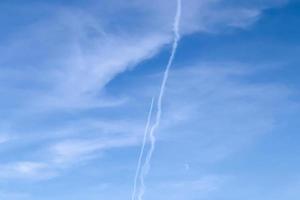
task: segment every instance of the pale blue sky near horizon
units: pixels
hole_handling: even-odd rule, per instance
[[[0,4],[0,149],[0,199],[9,200],[117,200],[130,199],[136,167],[148,111],[152,96],[157,97],[163,73],[170,54],[172,42],[172,24],[176,9],[176,0],[132,0],[128,1],[114,0],[71,0],[29,0],[25,1],[3,0]],[[181,37],[167,85],[163,103],[162,123],[156,133],[157,142],[146,184],[145,200],[298,200],[300,196],[299,120],[300,114],[300,75],[300,2],[296,0],[182,0],[182,16],[180,26]]]

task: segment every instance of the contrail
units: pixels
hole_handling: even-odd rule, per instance
[[[150,108],[148,114],[147,121],[144,132],[144,136],[142,145],[141,150],[139,156],[136,172],[134,182],[134,184],[132,196],[132,200],[135,200],[136,194],[137,183],[139,174],[140,174],[140,170],[143,156],[144,155],[144,151],[147,139],[147,136],[150,125],[152,114],[154,102],[154,98],[153,97],[151,103]]]
[[[182,4],[181,0],[177,0],[177,8],[176,15],[174,21],[173,27],[174,39],[172,47],[171,55],[170,56],[164,73],[163,78],[160,89],[159,94],[157,101],[157,110],[156,114],[155,121],[150,130],[149,136],[150,138],[150,148],[148,152],[144,163],[141,170],[140,179],[141,184],[140,187],[138,196],[138,200],[142,200],[145,190],[144,179],[145,177],[148,173],[150,169],[150,165],[153,153],[155,149],[155,147],[156,139],[154,134],[156,129],[159,127],[161,118],[162,108],[162,102],[164,95],[165,89],[169,74],[169,72],[174,60],[178,44],[179,38],[180,40],[179,28],[181,16],[181,8]]]

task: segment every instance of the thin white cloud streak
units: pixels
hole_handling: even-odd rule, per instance
[[[148,133],[151,121],[152,114],[154,101],[154,98],[152,98],[150,108],[148,112],[148,115],[146,125],[145,127],[143,140],[139,156],[138,161],[138,162],[134,179],[134,183],[132,195],[132,200],[135,200],[136,198],[136,196],[137,182],[140,175],[141,166],[143,155],[144,157],[144,152],[147,140]],[[140,183],[142,186],[143,188],[144,182],[143,180],[140,176]]]
[[[157,101],[157,108],[155,120],[153,125],[151,126],[149,134],[150,142],[150,148],[146,156],[145,161],[142,167],[140,176],[141,180],[141,184],[139,190],[138,199],[141,200],[143,199],[144,192],[145,190],[144,179],[150,169],[151,161],[153,153],[155,149],[155,145],[156,139],[154,134],[156,129],[158,128],[160,123],[162,111],[162,103],[164,95],[165,89],[169,74],[170,69],[173,63],[177,48],[179,39],[180,39],[179,31],[179,27],[181,16],[181,9],[182,4],[181,0],[177,0],[177,6],[176,13],[173,26],[174,35],[174,39],[172,49],[171,56],[170,56],[164,73],[163,78],[160,89],[159,94]]]
[[[35,152],[41,154],[43,158],[36,161],[27,160],[23,161],[17,161],[4,164],[0,164],[0,177],[7,179],[19,179],[40,180],[44,180],[54,178],[58,176],[62,171],[67,169],[84,161],[91,160],[98,158],[107,150],[114,148],[120,148],[132,146],[136,145],[138,143],[136,137],[123,138],[89,139],[72,139],[61,141],[57,143],[53,144],[40,152]]]
[[[90,159],[98,156],[105,151],[114,148],[119,148],[133,146],[137,144],[137,138],[134,136],[130,137],[117,138],[89,139],[79,139],[67,140],[59,142],[51,146],[48,150],[51,156],[52,154],[51,162],[68,166],[71,164],[78,163],[83,160]]]
[[[52,179],[74,166],[80,165],[81,163],[90,162],[101,157],[111,149],[124,148],[138,145],[141,131],[143,127],[138,125],[141,121],[113,120],[100,120],[95,119],[91,120],[81,120],[69,124],[62,129],[62,127],[57,127],[57,131],[49,131],[43,136],[41,136],[40,132],[26,134],[26,138],[13,138],[14,146],[22,142],[22,144],[28,144],[44,143],[43,147],[35,148],[34,147],[28,151],[20,152],[23,155],[24,159],[20,160],[17,159],[6,163],[0,163],[0,168],[1,170],[0,177],[7,179],[16,179],[41,180]],[[9,154],[9,152],[3,149],[3,154],[5,153]],[[16,146],[16,151],[18,151],[18,146]]]
[[[48,179],[56,176],[55,172],[50,168],[49,167],[48,163],[44,162],[36,161],[19,161],[21,162],[16,162],[5,164],[0,165],[0,176],[1,178],[14,179],[24,179],[41,180]]]

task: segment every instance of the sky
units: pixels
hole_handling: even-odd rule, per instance
[[[1,0],[0,8],[0,200],[131,200],[134,178],[148,113],[152,98],[157,99],[164,71],[172,50],[174,17],[176,13],[176,0],[84,0],[29,0],[25,1],[11,0]],[[300,196],[299,120],[300,116],[300,67],[300,1],[294,0],[182,0],[182,10],[179,29],[180,39],[163,96],[161,123],[155,133],[156,145],[151,162],[151,168],[145,179],[145,200],[298,200]],[[146,151],[150,146],[150,141],[146,140]]]

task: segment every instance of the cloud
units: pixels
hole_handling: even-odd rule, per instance
[[[247,79],[259,72],[259,68],[251,67],[238,63],[195,63],[194,65],[176,69],[172,71],[167,89],[164,114],[162,126],[158,133],[158,145],[167,147],[156,156],[159,161],[160,170],[166,174],[175,173],[178,169],[170,170],[167,163],[177,163],[188,162],[191,167],[188,173],[193,173],[200,162],[203,167],[213,163],[223,161],[236,152],[244,149],[263,135],[271,133],[276,126],[276,122],[282,113],[288,111],[293,104],[289,99],[294,92],[285,86],[272,83],[247,83]],[[43,167],[47,169],[52,176],[45,176],[51,178],[68,169],[86,162],[93,162],[112,149],[124,149],[138,145],[141,141],[144,122],[141,116],[147,113],[140,112],[129,118],[127,112],[143,107],[147,108],[151,95],[156,88],[152,83],[158,82],[159,76],[147,76],[141,82],[133,87],[123,87],[122,92],[132,95],[129,103],[122,107],[117,108],[119,115],[114,119],[99,118],[71,120],[58,125],[47,132],[43,131],[45,135],[41,136],[39,131],[27,136],[29,143],[43,143],[43,145],[29,151],[26,157],[33,158],[46,165],[32,165],[33,174],[42,176],[44,172]],[[18,166],[17,162],[9,165]],[[180,146],[180,151],[175,150]],[[24,174],[19,171],[19,176]],[[134,93],[129,92],[134,89]],[[115,110],[110,107],[110,111]],[[21,169],[13,167],[11,169]]]
[[[55,176],[54,172],[49,170],[48,168],[48,164],[40,162],[26,161],[19,161],[21,162],[7,163],[9,164],[0,165],[1,172],[0,175],[3,178],[8,178],[13,179],[17,178],[37,180],[47,179]]]
[[[262,135],[270,133],[276,126],[276,122],[283,111],[289,109],[288,105],[293,105],[289,98],[294,92],[287,87],[273,83],[246,83],[247,79],[259,72],[259,68],[251,67],[238,63],[200,63],[175,69],[171,73],[170,80],[167,89],[164,114],[162,126],[158,133],[158,145],[168,147],[155,157],[159,160],[160,170],[166,174],[175,173],[178,169],[170,170],[167,163],[188,162],[191,167],[188,173],[193,173],[200,162],[203,167],[213,162],[220,162],[236,152],[248,146]],[[117,108],[118,113],[124,113],[112,119],[100,118],[85,119],[80,118],[59,124],[48,131],[42,131],[46,135],[41,136],[40,131],[25,135],[29,143],[42,143],[44,144],[27,152],[28,161],[8,163],[3,169],[6,178],[27,177],[36,177],[37,180],[56,177],[68,169],[86,162],[93,162],[112,149],[124,149],[138,145],[141,140],[144,122],[141,116],[146,113],[141,112],[128,120],[127,110],[137,110],[142,107],[147,108],[148,101],[156,88],[152,83],[158,82],[159,76],[152,76],[146,75],[144,79],[133,87],[128,88],[124,86],[122,92],[132,95],[127,105]],[[175,156],[171,153],[180,147]],[[134,89],[134,93],[129,92]],[[110,107],[110,111],[115,110]],[[163,159],[167,156],[167,160]]]
[[[73,163],[110,149],[131,146],[137,144],[139,128],[134,124],[140,124],[143,112],[138,112],[135,116],[133,111],[144,107],[144,102],[140,102],[135,105],[128,105],[136,99],[144,99],[145,91],[141,87],[149,83],[140,83],[135,88],[141,92],[132,97],[129,92],[122,97],[112,94],[107,90],[106,85],[120,74],[133,68],[138,64],[154,56],[171,41],[171,29],[175,3],[168,1],[133,1],[127,2],[116,0],[88,4],[84,6],[33,5],[22,11],[23,15],[35,16],[35,6],[39,8],[38,13],[44,12],[38,21],[34,20],[21,30],[2,41],[0,64],[0,91],[3,97],[1,104],[3,123],[10,127],[10,131],[20,139],[14,145],[16,149],[25,144],[38,144],[24,153],[28,161],[17,161],[3,166],[4,171],[13,176],[16,171],[20,176],[41,174],[45,168],[56,171],[57,163]],[[168,133],[174,131],[175,127],[182,131],[185,122],[190,121],[200,130],[204,130],[216,138],[215,144],[224,140],[227,145],[212,148],[218,155],[227,152],[233,138],[242,138],[238,133],[267,132],[273,128],[273,117],[263,118],[258,116],[259,112],[269,111],[265,107],[275,95],[273,87],[260,87],[240,86],[230,81],[229,76],[236,75],[231,71],[201,69],[184,72],[180,71],[174,74],[174,79],[169,88],[172,99],[167,100],[168,107],[164,129]],[[256,3],[246,5],[231,3],[219,0],[209,1],[188,0],[184,2],[183,10],[182,35],[200,32],[220,32],[225,28],[231,27],[245,28],[257,20],[264,9],[274,5],[268,1],[267,6],[256,6]],[[214,126],[214,120],[222,121],[223,117],[227,118],[220,127]],[[233,131],[228,127],[234,124],[234,119],[241,123]],[[250,97],[257,101],[253,104],[247,104],[244,97]],[[255,121],[249,118],[242,121],[241,117],[246,115],[257,117]],[[228,138],[220,134],[221,131],[232,132]],[[37,153],[40,161],[31,161],[31,157]],[[262,98],[261,93],[269,93],[269,98]],[[130,114],[135,119],[125,124]],[[226,117],[226,113],[231,113],[232,120]],[[45,157],[39,156],[44,152],[48,152]],[[95,119],[91,123],[86,121],[91,118]],[[167,138],[167,134],[162,134],[162,139]],[[169,124],[179,124],[172,128]],[[194,133],[192,129],[183,131]],[[228,99],[233,101],[223,104]],[[212,142],[207,137],[206,142]],[[205,123],[197,123],[205,120]],[[193,127],[187,123],[188,127]]]
[[[10,149],[12,148],[16,151],[23,151],[18,154],[24,158],[21,162],[19,157],[14,158],[9,162],[0,165],[2,172],[0,176],[7,179],[19,179],[42,180],[54,178],[72,167],[94,161],[100,158],[112,149],[119,148],[125,148],[134,146],[139,144],[143,126],[140,121],[120,120],[99,120],[81,120],[67,124],[66,126],[58,126],[57,131],[44,131],[42,136],[40,135],[40,131],[30,133],[23,137],[15,138],[13,146],[7,150],[4,149],[2,153],[10,153]],[[21,150],[25,144],[26,149]]]
[[[26,6],[22,10],[21,14],[33,16],[45,12],[38,21],[31,21],[31,24],[22,30],[22,34],[15,33],[8,39],[0,50],[2,56],[0,60],[1,67],[1,74],[6,74],[0,80],[2,84],[1,90],[5,97],[2,101],[8,112],[14,112],[19,115],[19,109],[27,112],[40,111],[68,110],[77,108],[86,109],[93,107],[108,107],[121,105],[126,101],[122,99],[114,99],[105,93],[105,85],[118,75],[132,68],[141,62],[155,55],[167,44],[171,41],[172,20],[174,16],[175,2],[165,1],[132,1],[124,3],[118,0],[100,2],[92,1],[84,6],[49,4],[33,4],[31,8]],[[245,4],[230,1],[228,2],[220,0],[208,1],[189,0],[184,2],[181,29],[183,35],[198,32],[214,32],[222,30],[226,27],[246,27],[257,20],[264,9],[278,5],[280,1],[273,2],[267,1],[263,4],[256,2]],[[10,101],[13,99],[22,99],[22,101]],[[34,5],[40,9],[34,9]],[[16,10],[20,8],[16,5]]]
[[[162,126],[157,134],[159,154],[156,155],[156,165],[163,173],[173,175],[170,169],[169,163],[178,163],[187,162],[192,166],[208,166],[214,163],[226,160],[236,153],[252,147],[252,144],[263,137],[274,132],[278,127],[285,113],[290,113],[299,108],[291,99],[296,94],[294,90],[283,84],[272,82],[248,81],[261,74],[262,69],[259,64],[252,66],[240,63],[203,62],[196,62],[189,66],[178,65],[172,70],[167,87],[164,105]],[[155,84],[159,76],[148,76],[144,82],[139,84],[144,87],[137,89],[135,88],[122,91],[129,94],[133,91],[139,94],[136,99],[151,99],[151,95],[157,89]],[[270,73],[272,73],[272,69],[268,69]]]
[[[283,113],[292,111],[295,104],[289,99],[295,93],[286,86],[275,83],[264,83],[254,82],[248,83],[247,80],[259,73],[259,68],[255,68],[245,65],[237,63],[202,63],[194,66],[175,71],[172,73],[166,97],[166,105],[163,126],[159,134],[162,140],[167,140],[166,143],[176,143],[172,147],[182,146],[182,156],[197,160],[201,162],[220,161],[235,152],[250,145],[252,142],[263,135],[271,133],[276,127],[278,121]],[[192,148],[194,152],[189,152]],[[187,143],[192,146],[186,146]]]
[[[38,161],[15,161],[0,165],[0,171],[1,169],[0,177],[7,179],[25,179],[37,181],[45,180],[54,178],[60,175],[64,171],[69,168],[93,159],[101,157],[105,151],[109,150],[113,148],[122,148],[135,145],[137,144],[137,138],[119,138],[113,139],[108,139],[71,139],[54,143],[46,148],[42,148],[32,154],[39,154],[43,157],[35,159]]]
[[[75,140],[70,140],[64,141],[57,143],[50,147],[50,151],[53,155],[53,162],[59,164],[63,164],[78,163],[85,159],[93,157],[99,157],[103,151],[108,150],[112,148],[119,148],[131,146],[137,144],[136,138],[121,138],[123,139],[117,138],[119,139],[107,139],[85,140],[81,139]]]
[[[93,107],[110,105],[104,100],[98,98],[105,85],[117,75],[133,67],[142,61],[150,58],[158,52],[162,47],[170,42],[172,21],[176,2],[164,1],[137,1],[123,2],[116,0],[115,1],[86,4],[83,9],[75,6],[40,5],[36,5],[46,13],[38,22],[34,22],[19,34],[13,34],[4,47],[0,51],[3,55],[0,64],[4,67],[3,71],[14,84],[7,87],[12,98],[16,95],[21,96],[26,107],[37,107],[41,109]],[[256,2],[246,5],[219,0],[207,1],[188,0],[184,2],[183,10],[182,29],[183,34],[198,32],[214,32],[223,27],[245,27],[258,19],[261,13],[266,7]],[[274,3],[266,1],[268,6],[277,5],[278,1]],[[25,15],[35,11],[27,8]],[[27,90],[23,90],[19,85],[27,85]],[[115,105],[119,103],[111,103]]]

